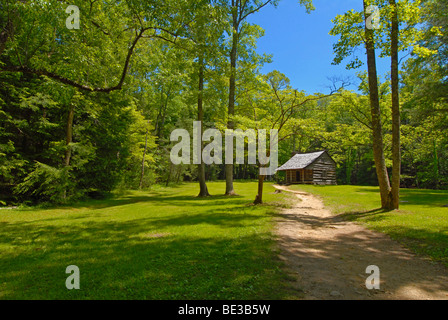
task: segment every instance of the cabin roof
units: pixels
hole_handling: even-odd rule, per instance
[[[298,169],[304,169],[315,161],[324,153],[326,153],[326,151],[320,151],[318,152],[299,154],[294,155],[293,157],[284,164],[277,169],[277,171],[291,170]]]

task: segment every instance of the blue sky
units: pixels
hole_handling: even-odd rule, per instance
[[[337,66],[331,64],[334,57],[332,46],[339,38],[328,35],[333,25],[331,21],[336,15],[341,14],[351,9],[362,10],[362,0],[313,0],[316,9],[309,14],[299,5],[297,0],[281,0],[276,8],[272,6],[268,6],[249,17],[248,21],[259,25],[265,30],[265,34],[262,38],[258,39],[257,52],[262,53],[273,54],[273,63],[264,66],[261,72],[266,73],[275,69],[285,74],[291,81],[291,85],[295,88],[309,93],[322,92],[329,92],[327,86],[332,83],[326,78],[335,76],[352,77],[355,84],[347,88],[356,91],[359,81],[356,76],[356,72],[366,70],[366,65],[356,70],[345,70],[346,61]],[[388,70],[388,60],[381,58],[378,62],[378,75],[384,75]],[[365,51],[360,51],[361,57]]]

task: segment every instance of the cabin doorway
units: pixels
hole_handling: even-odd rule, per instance
[[[302,174],[301,176],[302,171],[301,170],[297,170],[296,173],[296,182],[301,182],[302,180]]]

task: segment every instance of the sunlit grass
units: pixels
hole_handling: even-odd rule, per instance
[[[281,263],[276,257],[272,228],[272,217],[288,196],[275,193],[271,184],[265,183],[265,204],[260,206],[251,205],[256,193],[257,187],[255,182],[235,183],[235,189],[239,196],[229,197],[222,196],[225,185],[221,182],[207,184],[212,197],[197,199],[198,185],[192,183],[170,188],[158,188],[150,192],[134,191],[109,199],[84,202],[66,207],[44,209],[6,210],[0,212],[0,299],[279,299],[287,297],[289,293],[285,288],[285,275],[281,269]],[[71,264],[80,268],[81,290],[69,290],[65,287],[66,269]]]

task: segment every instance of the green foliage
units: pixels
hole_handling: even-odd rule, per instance
[[[66,3],[59,1],[3,1],[0,22],[3,31],[0,46],[0,201],[12,204],[27,201],[67,202],[86,195],[100,196],[116,188],[150,188],[156,183],[167,184],[198,179],[195,165],[172,166],[169,156],[171,131],[176,128],[191,129],[192,121],[197,120],[199,69],[201,58],[204,66],[203,115],[204,129],[214,127],[224,130],[231,119],[239,129],[280,128],[279,163],[287,161],[293,152],[306,152],[327,149],[338,164],[337,173],[339,183],[375,184],[375,177],[372,155],[367,76],[360,72],[359,93],[344,91],[326,99],[320,92],[310,96],[291,86],[286,76],[278,70],[263,76],[260,70],[262,65],[271,61],[273,57],[255,52],[257,40],[265,32],[259,26],[247,23],[245,17],[266,5],[277,5],[278,1],[242,1],[238,27],[235,102],[235,114],[228,118],[230,64],[229,55],[232,45],[234,9],[230,1],[73,1],[81,9],[81,29],[69,30],[65,27]],[[445,188],[448,174],[446,129],[446,92],[447,66],[445,1],[403,1],[398,1],[401,20],[400,49],[414,51],[403,67],[401,92],[403,133],[403,184],[411,186]],[[352,57],[348,67],[359,67],[363,59],[355,55],[355,47],[363,45],[364,13],[352,11],[335,18],[331,34],[341,35],[335,46],[335,64]],[[386,161],[390,166],[390,84],[386,75],[380,86],[380,94]],[[380,27],[375,33],[377,47],[383,56],[388,54],[387,49],[390,7],[386,1],[375,0],[370,3],[379,5],[382,17]],[[235,178],[256,178],[256,165],[235,165]],[[224,179],[224,166],[206,166],[206,179]],[[121,89],[107,93],[88,90],[110,88],[118,84],[123,79]],[[308,12],[314,9],[310,0],[298,1]],[[423,27],[418,29],[414,23],[423,18]],[[17,68],[24,68],[32,72],[17,72]],[[69,121],[71,109],[74,121]]]
[[[352,9],[344,14],[336,16],[332,21],[334,25],[330,32],[330,35],[339,36],[338,40],[333,46],[335,57],[332,64],[341,64],[345,59],[350,58],[350,61],[346,64],[347,69],[356,69],[360,67],[364,64],[365,58],[358,55],[359,50],[356,49],[364,46],[365,40],[365,17],[369,15]],[[418,41],[422,38],[422,31],[415,26],[421,21],[421,0],[401,0],[396,2],[399,12],[399,51],[411,50],[412,47],[417,45]],[[385,0],[366,0],[366,6],[373,5],[378,7],[379,11],[379,26],[373,30],[374,34],[374,41],[375,48],[380,49],[380,57],[390,56],[390,41],[391,15],[393,11],[391,4]]]
[[[46,165],[37,161],[35,167],[25,178],[24,181],[17,185],[14,190],[17,194],[26,196],[27,199],[43,202],[47,201],[57,203],[61,203],[65,202],[67,198],[72,198],[74,195],[67,193],[75,190],[73,187],[73,178],[70,174],[70,167],[65,167],[60,169]]]
[[[448,44],[446,11],[448,4],[446,0],[440,1],[425,1],[422,6],[424,22],[422,30],[423,34],[414,53],[405,65],[403,75],[403,84],[402,95],[406,98],[402,109],[406,116],[406,124],[403,129],[404,136],[403,143],[403,159],[408,179],[413,181],[413,186],[431,188],[448,188],[447,178],[448,174],[447,149],[448,141],[446,133],[448,129],[447,125],[448,121],[447,113],[448,107],[447,95],[448,91],[447,78]]]
[[[65,202],[74,200],[86,194],[94,195],[107,193],[119,184],[131,187],[138,187],[138,173],[141,162],[147,129],[149,129],[147,147],[149,151],[145,158],[145,167],[150,168],[154,161],[153,152],[156,147],[151,125],[138,110],[133,99],[120,95],[84,95],[67,88],[54,89],[45,81],[35,79],[31,82],[10,82],[6,89],[13,83],[14,90],[3,91],[1,107],[0,155],[1,185],[5,199],[12,202],[28,200],[34,202]],[[74,104],[73,141],[66,144],[66,131],[68,112],[67,104]],[[64,155],[69,150],[71,155],[69,167],[64,164]],[[152,170],[147,169],[147,176],[153,175]]]
[[[446,117],[442,110],[446,109],[446,74],[440,66],[446,65],[446,39],[442,31],[446,26],[446,18],[442,12],[447,5],[446,1],[404,1],[397,1],[399,21],[399,51],[412,53],[411,58],[406,61],[402,75],[403,86],[400,95],[402,107],[402,185],[410,187],[420,187],[439,188],[446,187],[446,135],[439,133],[446,132]],[[356,49],[364,44],[364,13],[352,11],[336,17],[330,34],[341,37],[334,46],[335,56],[333,63],[338,64],[348,57],[352,58],[347,65],[348,68],[359,68],[363,62],[356,54]],[[379,49],[381,57],[390,56],[390,35],[392,7],[388,1],[372,0],[366,4],[379,6],[380,21],[379,28],[373,31],[375,48]],[[386,80],[379,88],[385,146],[386,164],[390,168],[391,120],[389,112],[389,84]],[[358,122],[368,127],[371,121],[366,110],[358,112],[349,111]],[[348,137],[331,142],[334,136],[330,135],[330,144],[347,150],[347,144],[352,139]],[[365,74],[360,74],[362,81],[359,89],[365,94],[369,93]],[[362,103],[353,101],[349,103],[359,110]],[[369,133],[367,129],[362,135],[366,138]],[[350,161],[344,165],[350,171]],[[426,22],[421,26],[422,18]],[[349,182],[348,173],[345,182]]]

